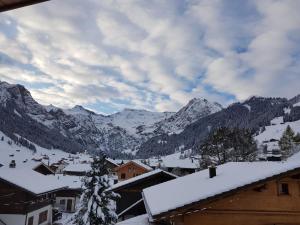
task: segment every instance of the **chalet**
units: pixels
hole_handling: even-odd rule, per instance
[[[51,164],[50,167],[54,172],[58,174],[62,174],[64,169],[67,165],[68,165],[70,164],[64,161],[66,160],[59,160],[58,162],[54,163]]]
[[[108,170],[111,174],[114,174],[115,169],[120,166],[112,159],[108,158],[104,159],[106,160],[106,166]]]
[[[133,160],[121,165],[114,170],[117,176],[118,176],[118,180],[126,180],[135,177],[153,170],[151,167],[137,160]]]
[[[54,177],[45,176],[30,169],[4,168],[0,168],[0,224],[9,225],[51,225],[53,221],[52,211],[53,209],[52,205],[56,192],[64,189],[66,187],[62,183],[57,181]]]
[[[89,172],[91,169],[91,164],[87,163],[80,163],[76,164],[70,164],[63,169],[63,174],[67,175],[78,176],[85,176],[87,172]]]
[[[199,161],[199,159],[194,157],[183,157],[181,153],[177,153],[170,155],[157,158],[153,158],[145,160],[146,164],[153,168],[159,168],[172,173],[178,176],[184,176],[195,172],[199,170],[200,166]]]
[[[177,178],[177,176],[159,169],[152,171],[129,179],[118,183],[112,186],[110,189],[117,193],[122,197],[117,200],[117,213],[120,220],[126,219],[146,213],[143,201],[142,194],[142,189],[156,185]]]
[[[55,173],[50,167],[43,163],[40,163],[38,164],[32,168],[33,170],[41,174],[46,175],[55,174]]]
[[[58,174],[56,174],[55,177],[58,181],[62,182],[67,188],[64,189],[57,192],[56,193],[55,204],[54,206],[61,212],[73,213],[76,209],[76,205],[79,200],[80,196],[82,192],[82,177],[77,176],[73,176]]]
[[[148,216],[149,221],[153,224],[192,225],[231,225],[235,224],[242,225],[293,225],[300,224],[300,164],[296,161],[283,162],[249,162],[227,163],[216,168],[212,167],[208,169],[154,186],[147,188],[143,190],[143,197]]]

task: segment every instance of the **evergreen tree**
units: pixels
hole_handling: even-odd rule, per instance
[[[92,168],[90,172],[89,171],[84,179],[84,189],[83,193],[81,197],[79,209],[76,214],[75,217],[76,224],[81,225],[110,225],[114,224],[117,220],[116,207],[116,200],[118,197],[118,195],[108,189],[112,186],[112,180],[109,179],[108,170],[106,164],[105,156],[102,153],[99,157],[94,157],[93,161],[91,165]]]
[[[295,134],[291,127],[288,125],[281,138],[279,142],[279,144],[282,156],[282,159],[286,159],[293,153],[293,149],[295,144],[294,143]]]
[[[202,160],[200,166],[202,168],[206,168],[212,163],[217,164],[221,164],[225,163],[229,161],[252,161],[256,159],[257,151],[257,145],[254,139],[252,134],[249,130],[236,128],[233,129],[222,127],[216,130],[210,134],[208,138],[198,147],[198,151],[200,154]]]
[[[294,137],[294,141],[298,146],[300,143],[300,133],[297,133]]]

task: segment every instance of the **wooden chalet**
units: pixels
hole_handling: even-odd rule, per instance
[[[112,175],[118,166],[119,168],[119,166],[113,159],[107,158],[105,159],[106,163],[106,166],[108,170]]]
[[[6,11],[23,7],[39,3],[48,1],[50,0],[0,0],[0,12]]]
[[[121,181],[129,179],[140,175],[151,171],[153,170],[151,167],[137,160],[133,160],[121,165],[114,170],[116,175],[118,176],[118,180]]]
[[[30,169],[2,168],[0,170],[0,225],[51,225],[53,221],[52,207],[56,192],[64,189],[66,187],[62,183],[57,181],[54,177],[45,176]]]
[[[220,166],[216,169],[212,168],[205,170],[161,184],[147,188],[143,190],[143,197],[146,207],[149,223],[154,224],[191,225],[300,225],[300,164],[296,162],[257,162],[249,163],[245,162],[243,163],[228,163]]]
[[[155,185],[177,178],[177,176],[159,169],[152,171],[118,183],[112,186],[111,190],[120,195],[120,197],[117,201],[117,213],[120,221],[126,219],[146,213],[146,212],[142,196],[142,189]]]

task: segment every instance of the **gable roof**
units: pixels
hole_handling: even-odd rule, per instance
[[[138,166],[139,167],[141,167],[149,171],[150,171],[154,170],[149,166],[145,164],[138,160],[132,160],[128,162],[119,166],[120,167],[115,168],[116,171],[133,163],[134,164]]]
[[[159,218],[163,215],[170,213],[175,210],[182,209],[205,201],[206,200],[214,200],[222,195],[231,194],[234,192],[246,187],[249,185],[254,185],[287,173],[293,171],[300,170],[300,164],[296,162],[283,163],[281,162],[232,162],[221,165],[217,169],[217,176],[210,179],[208,169],[154,186],[147,188],[143,190],[143,196],[146,208],[150,218],[152,221]]]
[[[116,191],[116,190],[127,187],[128,186],[133,185],[137,183],[143,182],[146,179],[148,179],[152,177],[156,176],[160,174],[163,174],[170,177],[171,178],[177,178],[177,176],[168,172],[164,171],[160,169],[156,169],[156,170],[151,171],[140,175],[129,179],[124,181],[122,181],[114,185],[110,188],[108,189],[111,190]]]
[[[107,161],[112,164],[116,166],[117,168],[119,166],[115,160],[109,158],[105,158],[106,160]]]
[[[47,1],[50,1],[48,0],[1,0],[0,3],[0,12],[1,12],[18,8],[22,7],[39,3]]]
[[[57,174],[53,175],[46,175],[49,177],[55,177],[55,179],[63,184],[63,185],[69,187],[66,189],[78,190],[82,189],[83,185],[83,177],[77,176],[66,175],[60,174]]]
[[[80,163],[76,164],[70,164],[66,166],[63,170],[63,171],[68,172],[87,172],[91,170],[91,164],[83,163]]]
[[[2,180],[5,182],[9,183],[22,189],[34,195],[40,195],[46,193],[53,192],[62,189],[66,188],[66,186],[61,182],[57,181],[57,179],[53,176],[46,176],[34,171],[30,169],[21,169],[13,168],[15,169],[0,168],[0,180]]]

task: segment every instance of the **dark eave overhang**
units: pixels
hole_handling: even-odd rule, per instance
[[[50,0],[0,0],[0,12],[2,12],[19,8],[35,4],[48,1]]]

